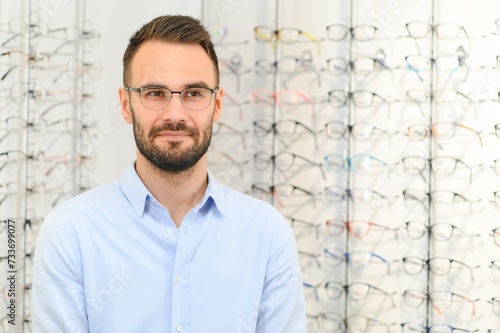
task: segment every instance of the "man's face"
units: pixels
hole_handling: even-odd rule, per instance
[[[179,94],[173,94],[169,103],[165,108],[158,110],[151,110],[144,107],[141,103],[139,93],[120,90],[120,95],[122,106],[122,112],[126,121],[133,124],[134,135],[139,154],[159,169],[173,173],[178,173],[192,168],[205,155],[210,143],[212,131],[212,122],[218,119],[221,107],[222,91],[213,94],[211,103],[206,109],[199,111],[192,111],[185,108],[181,103]],[[129,85],[134,88],[149,86],[161,86],[173,91],[180,91],[189,87],[205,87],[213,89],[216,85],[214,67],[209,57],[199,45],[186,45],[166,43],[158,41],[149,41],[142,45],[134,57],[131,64],[131,77]]]

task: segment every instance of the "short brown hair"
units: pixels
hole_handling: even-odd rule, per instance
[[[141,45],[146,41],[153,40],[171,43],[199,45],[207,52],[214,66],[217,87],[218,86],[220,77],[217,56],[209,33],[198,19],[189,16],[175,15],[164,15],[156,18],[144,25],[137,31],[133,34],[125,51],[123,58],[123,82],[124,86],[128,86],[131,77],[130,70],[131,61]]]

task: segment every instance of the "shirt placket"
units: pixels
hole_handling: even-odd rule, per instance
[[[190,287],[190,265],[192,257],[192,249],[189,245],[188,236],[190,228],[194,221],[196,215],[196,211],[192,211],[183,219],[182,226],[178,231],[179,233],[178,237],[177,250],[173,272],[172,287],[172,332],[179,333],[190,333],[190,310],[191,306]]]

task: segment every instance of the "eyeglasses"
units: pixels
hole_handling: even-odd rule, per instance
[[[389,69],[385,64],[383,59],[374,58],[370,57],[360,57],[350,61],[344,58],[340,57],[333,57],[326,60],[327,68],[328,72],[334,75],[340,75],[346,73],[350,69],[354,74],[363,75],[368,75],[374,72],[378,68],[387,70]]]
[[[403,190],[403,198],[406,200],[414,200],[419,202],[423,204],[427,202],[439,204],[445,206],[449,206],[453,204],[468,203],[471,211],[474,203],[479,203],[482,199],[471,200],[458,193],[452,191],[446,190],[436,190],[428,192],[421,190],[413,189]]]
[[[346,105],[349,100],[353,101],[354,106],[362,108],[366,108],[370,107],[375,103],[381,103],[386,104],[387,100],[382,97],[374,92],[363,90],[358,90],[346,93],[344,90],[333,90],[328,92],[328,100],[332,106],[337,107],[341,107]]]
[[[433,25],[423,22],[414,21],[405,24],[407,30],[410,37],[417,39],[425,38],[430,34],[428,33],[434,32],[437,38],[444,40],[451,40],[456,39],[459,35],[463,31],[464,37],[468,38],[468,34],[463,26],[453,23],[441,23]]]
[[[271,123],[266,120],[257,120],[253,122],[254,133],[256,137],[262,138],[271,133],[277,134],[280,138],[289,139],[294,137],[303,135],[305,133],[312,135],[314,139],[316,148],[318,146],[316,133],[310,128],[301,122],[294,120],[288,119],[284,119],[279,121]]]
[[[347,229],[348,233],[352,236],[359,239],[363,239],[369,235],[371,231],[389,231],[394,234],[395,239],[397,239],[397,234],[395,229],[392,229],[385,226],[368,221],[359,220],[345,221],[337,219],[330,219],[326,221],[326,226],[327,234],[331,236],[339,236]]]
[[[469,237],[477,237],[481,234],[473,234],[467,233],[463,231],[456,226],[448,223],[435,223],[430,226],[425,225],[423,222],[417,221],[406,221],[405,224],[405,228],[407,232],[408,237],[412,239],[419,239],[423,237],[427,231],[429,232],[433,240],[438,241],[448,241],[454,236],[460,236],[460,234]],[[458,235],[454,233],[457,231]]]
[[[294,197],[306,197],[310,198],[313,203],[313,206],[315,206],[316,200],[315,195],[311,192],[295,185],[287,183],[281,183],[273,185],[269,185],[262,183],[256,183],[251,185],[251,193],[259,197],[263,196],[270,196],[277,197],[281,206],[285,206],[281,199],[290,199]]]
[[[465,269],[469,270],[470,274],[471,280],[474,281],[473,274],[473,269],[481,267],[479,266],[471,267],[471,266],[457,260],[445,257],[436,257],[428,259],[424,259],[417,257],[405,257],[402,259],[403,263],[403,267],[406,273],[412,275],[416,275],[420,273],[426,265],[428,266],[431,272],[436,275],[440,276],[444,276],[449,274],[451,270],[452,266],[457,269]]]
[[[309,59],[304,59],[292,57],[285,57],[276,61],[272,61],[267,59],[261,59],[256,61],[255,66],[256,73],[259,75],[263,75],[274,74],[277,70],[280,74],[291,75],[297,75],[309,72],[314,72],[317,77],[318,84],[321,88],[321,79],[319,71],[314,67]]]
[[[421,113],[425,114],[420,104],[430,102],[432,97],[433,102],[441,106],[453,106],[455,111],[460,107],[461,112],[469,114],[472,113],[477,117],[477,109],[476,102],[466,94],[457,90],[447,89],[442,89],[431,92],[424,90],[415,89],[406,91],[406,95],[409,101],[417,103],[421,109]],[[477,101],[481,102],[482,100]]]
[[[357,154],[350,157],[344,157],[339,154],[331,154],[324,157],[324,165],[327,171],[334,172],[338,173],[343,170],[362,171],[367,171],[372,168],[377,170],[377,167],[387,167],[387,163],[371,155],[367,154]]]
[[[148,87],[142,87],[138,88],[124,87],[123,89],[130,92],[135,92],[139,93],[140,99],[143,106],[148,109],[155,110],[159,110],[165,108],[171,100],[172,94],[176,93],[179,94],[182,105],[187,109],[194,111],[200,111],[206,109],[210,104],[212,100],[212,95],[220,89],[219,86],[213,89],[200,87],[187,88],[181,91],[174,92],[164,87],[154,86],[150,86]]]
[[[387,266],[387,274],[390,275],[391,269],[391,263],[397,262],[397,260],[394,260],[391,262],[379,255],[373,252],[369,251],[358,251],[344,252],[339,249],[331,248],[324,248],[324,254],[325,262],[331,266],[337,266],[344,262],[348,263],[352,267],[356,269],[366,269],[372,265],[370,264],[383,264]]]
[[[476,134],[479,140],[481,147],[483,147],[483,144],[481,136],[481,132],[473,129],[465,125],[459,123],[449,122],[438,122],[430,126],[422,124],[418,124],[409,126],[407,135],[411,141],[421,141],[430,136],[431,134],[434,139],[444,139],[442,140],[453,138],[455,135],[455,131],[457,127],[463,128]]]
[[[308,159],[300,155],[284,151],[274,155],[270,155],[265,152],[259,152],[254,155],[254,164],[257,170],[263,171],[268,168],[271,164],[275,166],[278,171],[284,172],[290,170],[294,165],[299,166],[300,162],[305,162],[308,166],[315,167],[319,167],[324,180],[326,178],[321,164]]]
[[[271,41],[276,37],[281,42],[287,44],[293,44],[298,42],[301,36],[303,36],[310,40],[315,42],[319,42],[319,40],[307,32],[296,28],[283,28],[276,30],[268,26],[261,25],[254,28],[254,32],[256,40],[263,42],[267,42]]]
[[[9,29],[2,28],[2,32],[6,32],[6,33],[11,35],[9,38],[2,42],[1,47],[5,46],[17,37],[21,37],[25,35],[27,31],[30,31],[30,34],[37,35],[44,35],[48,32],[48,28],[45,23],[39,22],[35,24],[28,24],[24,18],[20,17],[15,17],[7,22],[1,23],[2,26],[7,25]]]
[[[351,27],[341,24],[333,24],[326,27],[327,35],[328,39],[335,41],[340,41],[346,39],[350,35],[354,40],[362,42],[366,42],[370,41],[374,39],[378,28],[372,25],[359,25]]]
[[[402,158],[402,162],[403,170],[409,174],[422,174],[428,164],[430,166],[432,171],[440,175],[450,175],[454,173],[458,170],[456,169],[460,166],[467,169],[469,173],[469,184],[473,183],[472,182],[472,167],[467,164],[461,160],[451,157],[440,156],[440,157],[427,158],[419,156],[410,156]],[[478,165],[473,167],[481,167],[482,163]]]
[[[373,327],[382,327],[381,331],[382,330],[388,333],[390,332],[390,327],[397,324],[395,323],[385,323],[373,318],[368,317],[363,315],[351,315],[345,319],[347,328],[348,328],[348,332],[366,333],[371,332]],[[376,328],[374,331],[378,331]]]
[[[300,41],[300,37],[302,36],[313,42],[317,43],[317,49],[318,55],[320,52],[320,40],[309,33],[305,31],[295,28],[289,28],[287,27],[276,30],[268,26],[261,25],[254,28],[254,35],[257,41],[270,43],[273,47],[275,45],[271,44],[274,38],[278,38],[276,40],[284,44],[294,44]]]
[[[307,318],[308,331],[315,326],[319,329],[323,329],[327,332],[344,332],[344,323],[337,314],[329,312],[327,313],[322,313],[314,315],[310,314],[306,314]]]
[[[79,101],[84,99],[89,100],[92,98],[92,94],[88,91],[84,92],[80,95],[77,95],[77,93],[73,87],[70,87],[66,89],[54,90],[48,90],[38,81],[20,81],[12,84],[11,88],[7,90],[9,90],[10,98],[15,102],[19,104],[24,102],[26,98],[32,99],[37,103],[43,103],[47,101],[47,97],[61,96],[65,96],[65,99],[69,99],[71,101],[78,99]]]
[[[453,55],[445,55],[439,56],[435,58],[430,58],[426,56],[422,55],[410,55],[405,57],[405,61],[407,65],[407,69],[412,71],[419,72],[430,69],[433,64],[439,72],[446,73],[452,73],[458,69],[463,63],[459,56]]]
[[[354,139],[359,140],[370,140],[375,135],[385,135],[383,134],[393,135],[382,129],[371,124],[362,122],[349,125],[345,125],[343,122],[337,121],[332,121],[325,124],[325,133],[327,137],[337,140],[343,138],[347,133],[351,135]]]
[[[369,189],[365,188],[359,188],[345,189],[339,186],[330,186],[325,188],[325,196],[327,201],[338,203],[348,198],[355,204],[370,205],[374,199],[381,199],[391,201],[388,197],[374,190]]]
[[[427,294],[423,292],[416,290],[407,290],[403,292],[403,297],[406,304],[411,307],[418,307],[422,305],[426,299],[429,299],[434,309],[437,313],[441,315],[443,309],[448,309],[453,303],[466,302],[472,304],[472,315],[475,316],[476,312],[476,308],[475,303],[480,299],[472,299],[466,296],[460,295],[456,293],[448,291],[441,290],[437,290]]]
[[[263,103],[267,104],[271,106],[277,105],[281,107],[294,108],[303,105],[310,105],[311,109],[312,115],[315,116],[315,102],[309,97],[300,91],[287,89],[276,91],[268,91],[266,90],[262,91],[256,90],[252,91],[252,100],[256,103]]]
[[[392,307],[395,307],[394,297],[392,296],[397,293],[390,293],[368,283],[356,282],[345,285],[333,281],[325,283],[324,287],[326,291],[327,296],[331,299],[339,299],[344,293],[348,295],[351,300],[358,301],[362,301],[366,300],[369,296],[382,296],[390,299]]]
[[[460,333],[458,332],[465,333],[470,333],[479,332],[479,330],[470,330],[459,328],[454,327],[446,324],[441,324],[429,326],[424,326],[420,324],[416,323],[407,322],[405,323],[401,323],[402,333],[412,333],[416,332],[421,333]]]

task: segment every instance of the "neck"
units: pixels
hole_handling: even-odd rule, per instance
[[[141,155],[139,153],[136,163],[136,170],[140,178],[151,193],[159,203],[169,211],[170,216],[176,225],[180,227],[182,220],[189,211],[200,202],[203,197],[208,183],[206,165],[206,158],[204,155],[198,163],[191,168],[178,173],[173,173],[162,170],[153,165]]]

